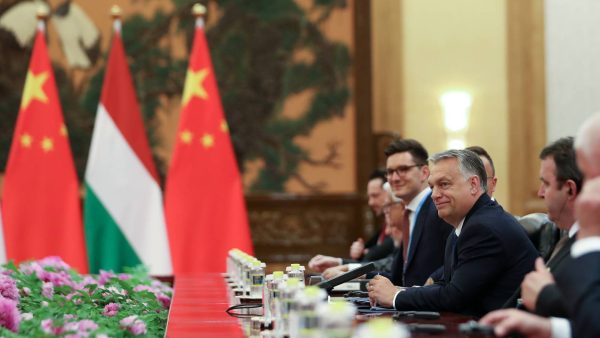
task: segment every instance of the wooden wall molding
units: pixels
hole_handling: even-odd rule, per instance
[[[368,208],[362,195],[353,194],[312,196],[293,195],[281,194],[247,196],[249,215],[252,237],[255,249],[255,256],[264,261],[271,263],[283,262],[288,263],[294,262],[305,263],[316,254],[324,254],[339,257],[348,257],[350,244],[361,235],[364,239],[363,226],[367,223],[372,222]]]
[[[364,192],[370,174],[376,164],[375,154],[373,152],[374,147],[372,125],[373,116],[372,111],[373,105],[372,80],[371,13],[371,0],[355,0],[353,9],[354,21],[354,57],[353,61],[354,83],[354,88],[353,95],[356,112],[355,119],[356,142],[355,146],[356,150],[356,183],[357,191]]]
[[[509,200],[510,210],[517,215],[522,215],[533,212],[545,210],[541,200],[537,197],[539,169],[538,155],[546,142],[545,68],[544,29],[544,5],[543,0],[507,0],[507,38],[508,104],[509,112],[508,116],[509,144]]]

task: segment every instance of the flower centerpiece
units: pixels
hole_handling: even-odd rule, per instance
[[[145,269],[141,267],[129,270],[128,273],[117,274],[101,270],[99,275],[80,275],[58,257],[49,257],[41,260],[22,263],[18,267],[12,263],[5,264],[0,270],[0,335],[7,337],[46,337],[50,336],[67,337],[121,337],[145,335],[151,337],[163,337],[164,333],[173,289],[159,281],[149,278]]]

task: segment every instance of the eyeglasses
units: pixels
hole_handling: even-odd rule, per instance
[[[386,170],[386,176],[388,179],[392,177],[395,172],[398,176],[406,174],[410,169],[411,169],[415,167],[420,167],[424,165],[422,164],[416,164],[412,165],[407,165],[409,166],[403,165],[399,166],[396,168],[390,168]]]

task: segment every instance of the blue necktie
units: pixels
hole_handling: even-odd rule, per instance
[[[455,260],[454,258],[455,254],[456,243],[458,239],[458,237],[454,231],[452,231],[447,240],[445,251],[444,268],[444,280],[446,283],[449,282],[454,268]]]

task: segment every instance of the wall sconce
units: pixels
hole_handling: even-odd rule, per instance
[[[440,101],[444,115],[444,119],[447,137],[447,145],[448,149],[461,149],[465,147],[466,143],[466,139],[465,137],[469,122],[469,114],[472,102],[471,94],[463,91],[452,91],[441,94]]]

